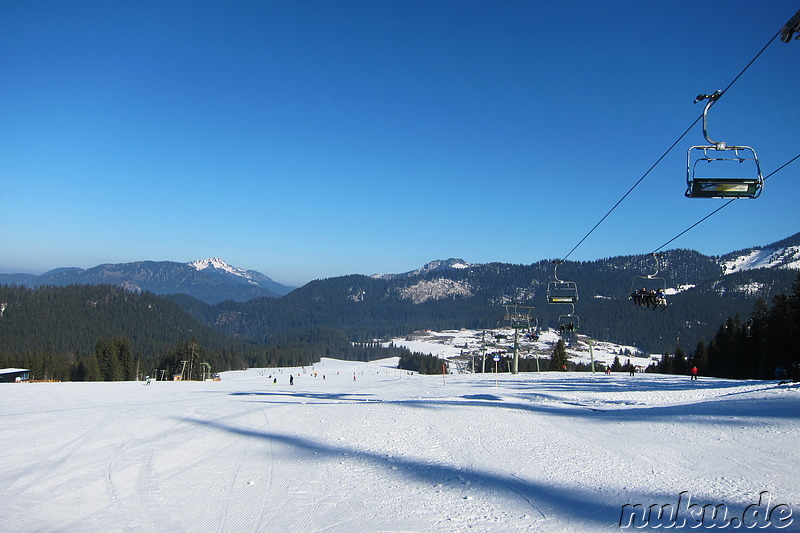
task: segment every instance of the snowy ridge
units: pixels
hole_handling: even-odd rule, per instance
[[[421,268],[400,274],[375,274],[370,277],[378,279],[390,279],[421,276],[432,272],[450,269],[467,269],[475,265],[460,259],[454,258],[450,258],[446,260],[435,260],[427,263]]]
[[[433,280],[423,280],[413,285],[407,287],[399,288],[398,293],[400,298],[410,300],[415,304],[419,304],[429,300],[439,300],[456,296],[467,297],[471,297],[473,294],[468,283],[461,281],[457,281],[446,278],[441,278]]]
[[[765,248],[761,249],[754,249],[745,254],[736,256],[721,263],[725,274],[732,274],[738,272],[760,268],[771,268],[800,269],[800,246],[789,246],[784,248],[774,249]]]
[[[217,257],[213,257],[208,259],[198,260],[188,263],[191,266],[197,270],[200,271],[210,268],[224,271],[234,275],[243,277],[249,279],[251,277],[246,270],[230,266],[223,260]]]
[[[231,275],[243,278],[249,283],[254,285],[258,285],[258,281],[252,278],[254,271],[234,267],[228,264],[223,260],[217,257],[213,257],[208,259],[200,260],[188,263],[192,267],[199,271],[207,269],[214,269],[223,271]]]

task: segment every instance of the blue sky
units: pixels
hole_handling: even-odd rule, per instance
[[[287,285],[352,273],[404,272],[435,259],[458,257],[471,262],[527,263],[565,256],[703,111],[694,96],[725,88],[800,6],[793,1],[729,2],[715,8],[691,2],[355,1],[171,2],[7,1],[0,3],[0,197],[0,271],[40,273],[56,267],[149,260],[189,261],[217,255],[236,267],[258,270]],[[775,41],[710,111],[710,137],[756,148],[766,175],[800,152],[800,41]],[[706,141],[698,124],[569,259],[578,260],[651,252],[720,205],[721,201],[684,199],[686,149]],[[800,160],[769,179],[759,200],[739,200],[667,247],[717,254],[775,241],[800,231]]]

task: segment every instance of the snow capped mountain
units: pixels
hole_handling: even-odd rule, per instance
[[[242,269],[231,266],[219,257],[213,257],[208,259],[198,260],[188,263],[188,265],[194,268],[198,271],[202,271],[208,269],[213,269],[223,271],[235,276],[239,276],[248,280],[252,283],[255,283],[252,278],[252,271]]]
[[[392,279],[413,277],[426,275],[432,272],[441,271],[446,271],[452,269],[466,269],[476,265],[467,262],[462,259],[454,258],[450,258],[446,260],[435,260],[425,264],[422,268],[399,274],[376,274],[371,277],[378,279]]]
[[[113,284],[134,292],[148,291],[161,295],[185,294],[210,304],[227,300],[246,301],[257,298],[282,296],[294,289],[278,283],[260,272],[233,267],[218,257],[184,263],[165,261],[143,261],[128,263],[98,265],[90,269],[70,268],[59,268],[38,276],[32,275],[0,275],[0,283],[19,283],[27,286],[50,285],[62,286],[74,284]]]
[[[189,265],[193,267],[199,271],[208,268],[214,268],[227,271],[235,274],[244,271],[241,269],[235,268],[231,266],[219,257],[213,257],[208,259],[198,260],[189,263]]]
[[[451,268],[458,269],[463,269],[468,268],[472,265],[462,259],[450,258],[446,260],[438,260],[432,261],[423,266],[424,267],[416,272],[420,274],[427,273],[435,270]]]

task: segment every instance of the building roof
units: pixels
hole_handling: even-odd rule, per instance
[[[30,372],[30,370],[29,369],[9,368],[3,368],[5,369],[0,369],[0,374],[16,373],[21,372]]]

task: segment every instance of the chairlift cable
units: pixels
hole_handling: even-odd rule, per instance
[[[726,88],[722,90],[718,98],[722,97],[727,90],[731,88],[731,87],[745,72],[772,43],[781,33],[780,29],[762,48],[741,71],[729,84]]]
[[[693,122],[633,185],[614,205],[589,231],[561,260],[566,260],[604,221],[650,173],[675,147],[703,117],[701,113]],[[771,44],[780,35],[782,30],[779,30],[735,77],[728,85],[717,97],[717,99],[721,98],[738,80]]]
[[[656,253],[689,231],[715,214],[732,203],[732,202],[738,198],[732,198],[716,209],[696,222],[680,233],[654,250],[652,253]],[[772,176],[799,158],[800,158],[800,153],[779,167],[774,171],[763,178],[765,180]]]
[[[650,254],[658,253],[664,248],[671,243],[718,212],[725,207],[737,199],[732,197],[731,199],[678,234],[651,252]],[[623,273],[625,271],[617,271],[589,289],[588,293],[594,293],[596,289],[603,286],[607,283]],[[791,159],[763,178],[765,180],[774,175],[798,159],[800,159],[800,154],[798,154]]]

